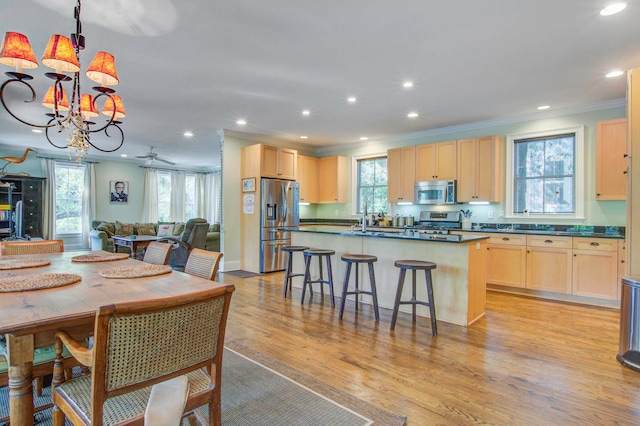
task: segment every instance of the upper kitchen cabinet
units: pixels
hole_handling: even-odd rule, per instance
[[[387,151],[388,191],[388,199],[389,203],[406,202],[414,202],[414,187],[416,179],[416,146],[407,147],[391,149]]]
[[[627,174],[627,157],[626,153],[627,137],[627,118],[616,119],[597,122],[596,131],[596,200],[600,201],[607,200],[625,200],[627,184],[626,180]]]
[[[498,136],[487,136],[478,138],[458,140],[457,165],[457,202],[466,202],[484,201],[489,202],[500,202],[502,197],[503,167],[502,161],[503,143],[502,138]]]
[[[421,145],[416,147],[416,161],[415,180],[420,182],[424,181],[441,180],[455,180],[457,177],[457,141],[450,141]]]
[[[243,168],[249,175],[244,177],[249,177],[253,175],[259,175],[260,177],[275,178],[289,180],[296,180],[297,151],[291,149],[283,148],[261,144],[257,144],[242,148],[242,158]]]
[[[319,159],[313,157],[298,155],[297,180],[299,183],[299,198],[300,202],[317,203],[319,199],[318,192],[318,167]]]
[[[320,203],[346,203],[347,193],[347,183],[346,179],[347,161],[346,157],[342,156],[332,156],[319,159],[318,188]]]

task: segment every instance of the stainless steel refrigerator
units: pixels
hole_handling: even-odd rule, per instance
[[[291,245],[291,229],[299,227],[299,184],[294,181],[262,178],[260,187],[261,191],[261,223],[260,236],[261,240],[260,259],[260,272],[269,272],[282,270],[286,269],[285,258],[281,248]]]

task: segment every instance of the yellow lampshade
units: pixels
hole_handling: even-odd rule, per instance
[[[16,67],[17,71],[20,72],[22,68],[32,69],[38,67],[38,63],[31,47],[28,39],[25,35],[15,32],[6,32],[0,52],[0,63],[10,66]]]
[[[57,73],[64,72],[69,72],[74,73],[80,71],[79,62],[74,48],[70,39],[62,35],[54,34],[51,37],[42,57],[42,63],[47,66],[56,70]]]
[[[118,119],[126,117],[125,111],[122,102],[121,97],[117,95],[111,95],[115,100],[115,107],[116,109],[115,118]],[[107,98],[102,113],[107,116],[112,117],[114,109],[114,104],[111,98]]]
[[[116,70],[114,56],[106,52],[98,52],[92,61],[86,73],[87,77],[93,81],[104,86],[118,85],[119,81]]]
[[[93,96],[86,94],[82,94],[81,98],[80,107],[80,111],[87,121],[90,117],[94,117],[99,115],[98,111],[95,107],[93,101]]]
[[[42,105],[50,109],[55,110],[54,93],[54,86],[50,86],[43,100]],[[69,110],[69,104],[64,89],[60,89],[62,90],[58,92],[58,111],[65,111]]]

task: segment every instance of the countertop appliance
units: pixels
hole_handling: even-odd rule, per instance
[[[440,180],[438,181],[434,181],[416,182],[414,186],[415,190],[414,199],[414,204],[432,204],[436,205],[449,204],[456,204],[456,180]]]
[[[260,226],[260,273],[284,270],[286,266],[282,248],[291,245],[291,234],[290,229],[299,227],[299,184],[294,181],[262,178],[260,186],[261,193]]]
[[[461,215],[460,211],[426,211],[421,211],[419,216],[418,229],[433,234],[448,234],[451,229],[461,229]]]

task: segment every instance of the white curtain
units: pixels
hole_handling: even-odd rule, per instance
[[[184,171],[171,171],[171,187],[170,210],[170,215],[171,219],[177,222],[184,222],[185,220],[186,203],[185,186],[185,175]]]
[[[216,208],[219,204],[219,193],[216,192],[214,184],[215,180],[215,173],[196,173],[196,205],[197,217],[205,218],[210,224],[219,223],[219,216],[217,213]]]
[[[44,200],[44,204],[42,212],[44,219],[43,239],[55,239],[56,235],[56,226],[55,191],[56,185],[55,170],[56,162],[52,159],[41,159],[41,166],[45,176],[47,179],[44,184],[43,196]]]
[[[158,222],[158,174],[156,169],[146,168],[144,177],[143,200],[143,222],[152,223]]]
[[[212,213],[212,217],[213,223],[221,223],[221,205],[222,199],[221,192],[222,190],[221,185],[222,181],[221,176],[222,175],[221,171],[216,171],[211,174],[211,183],[212,191],[209,193],[211,197]]]
[[[82,248],[90,248],[90,243],[89,234],[91,230],[91,223],[96,217],[96,177],[95,164],[89,163],[84,165],[84,184],[82,200]]]

